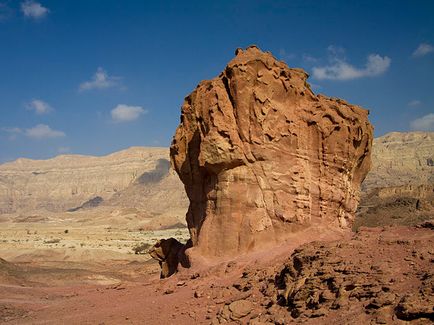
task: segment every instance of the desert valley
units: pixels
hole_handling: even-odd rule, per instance
[[[236,50],[235,57],[218,77],[201,83],[184,101],[181,120],[170,148],[133,147],[105,156],[62,155],[46,160],[20,159],[0,165],[0,322],[7,324],[297,324],[430,324],[434,319],[434,132],[393,132],[374,139],[367,110],[338,99],[314,94],[302,69],[293,69],[255,46]],[[147,253],[158,240],[172,238],[185,245],[190,267],[179,264],[176,256],[177,274],[160,280],[160,264]]]

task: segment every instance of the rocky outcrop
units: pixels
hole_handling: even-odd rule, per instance
[[[290,261],[276,278],[279,288],[277,299],[278,304],[289,307],[289,311],[294,319],[303,316],[313,318],[323,316],[330,310],[344,310],[363,301],[365,314],[371,315],[379,323],[383,322],[387,323],[391,321],[394,309],[400,319],[410,320],[420,318],[434,318],[432,307],[434,300],[432,295],[433,273],[419,260],[430,259],[430,253],[426,248],[414,242],[401,243],[413,247],[412,255],[406,256],[403,264],[410,264],[410,270],[423,265],[419,275],[412,274],[414,291],[397,294],[393,269],[400,264],[389,258],[382,260],[374,259],[370,253],[359,251],[358,242],[349,242],[336,245],[313,244],[296,250]],[[383,248],[384,244],[393,246],[397,243],[379,236],[379,242],[384,252],[392,248]],[[351,250],[356,255],[350,259],[346,259],[341,255],[349,255],[345,250]],[[413,306],[403,303],[410,298],[414,300]],[[409,314],[417,308],[420,312],[415,312],[412,318]],[[365,261],[370,260],[372,264]]]
[[[371,324],[400,324],[402,320],[419,324],[431,324],[434,319],[434,275],[432,267],[433,257],[434,232],[430,229],[432,223],[423,226],[416,228],[401,227],[377,228],[363,228],[350,240],[342,240],[335,242],[312,242],[297,248],[283,266],[277,266],[255,270],[246,270],[234,284],[225,288],[213,288],[208,294],[212,297],[217,293],[222,291],[226,293],[219,311],[212,324],[223,324],[232,320],[239,320],[243,324]],[[236,315],[230,305],[239,299],[250,308],[241,315]]]
[[[341,100],[313,94],[307,81],[308,75],[302,69],[290,69],[285,63],[278,61],[269,53],[262,52],[255,45],[244,50],[238,49],[235,57],[217,78],[201,82],[186,99],[182,107],[181,123],[177,129],[171,147],[172,164],[183,182],[190,201],[187,220],[193,244],[204,255],[212,256],[231,255],[256,249],[265,245],[273,244],[306,227],[347,228],[353,219],[359,198],[359,187],[370,167],[372,128],[368,120],[368,111]]]
[[[19,159],[13,162],[0,165],[0,213],[15,213],[24,215],[37,212],[43,215],[48,211],[56,213],[109,206],[120,208],[135,208],[146,212],[148,216],[158,215],[171,211],[181,216],[185,212],[187,205],[187,200],[180,181],[170,166],[167,148],[151,148],[133,147],[107,156],[99,157],[72,155],[65,155],[46,160]]]
[[[149,249],[148,254],[154,259],[158,261],[161,269],[160,277],[161,279],[169,277],[177,272],[178,268],[178,264],[181,264],[184,268],[188,268],[190,266],[187,258],[185,255],[185,250],[188,246],[181,243],[174,238],[168,238],[159,240]]]

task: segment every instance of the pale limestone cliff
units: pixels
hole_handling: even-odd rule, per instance
[[[393,132],[377,138],[373,141],[372,167],[362,186],[365,191],[380,187],[391,187],[407,185],[434,184],[434,132]]]
[[[170,168],[167,148],[150,148],[134,147],[102,157],[97,157],[73,155],[63,155],[52,159],[42,160],[19,159],[13,162],[0,165],[0,213],[30,213],[38,211],[64,212],[68,210],[73,211],[80,207],[87,208],[103,205],[140,208],[150,215],[162,214],[168,210],[179,209],[183,211],[186,207],[186,197],[183,190],[182,185],[177,176]]]

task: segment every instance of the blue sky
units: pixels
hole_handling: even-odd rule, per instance
[[[233,56],[236,48],[255,44],[287,62],[290,67],[303,67],[311,76],[309,81],[317,93],[340,97],[369,109],[376,137],[391,131],[434,130],[434,1],[282,1],[182,1],[38,0],[32,1],[0,0],[0,163],[21,157],[46,158],[65,153],[102,155],[131,146],[168,146],[178,123],[183,98],[202,80],[215,77]]]

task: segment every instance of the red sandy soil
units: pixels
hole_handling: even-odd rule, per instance
[[[7,324],[215,324],[223,323],[236,324],[287,324],[292,323],[321,324],[376,324],[406,324],[401,318],[408,314],[412,324],[431,324],[433,317],[434,296],[433,291],[434,231],[428,227],[387,227],[383,228],[362,228],[358,234],[335,241],[309,243],[293,250],[308,240],[325,240],[318,234],[293,241],[278,247],[253,254],[241,256],[231,261],[196,261],[193,268],[185,269],[168,279],[159,280],[158,264],[123,265],[119,263],[106,266],[108,270],[123,270],[123,282],[107,285],[83,283],[78,275],[75,283],[70,279],[74,277],[71,270],[63,285],[59,279],[59,272],[46,272],[45,283],[41,284],[41,275],[32,283],[32,274],[40,272],[35,268],[28,268],[22,273],[23,265],[0,264],[0,322]],[[285,289],[300,283],[297,289],[300,294],[309,291],[323,293],[322,282],[324,272],[344,283],[352,280],[354,285],[344,287],[359,295],[346,294],[346,303],[335,304],[343,290],[336,295],[330,287],[333,296],[331,300],[319,300],[316,305],[301,304],[297,295],[282,301]],[[394,294],[389,304],[378,292],[385,286],[382,282],[387,281],[387,291]],[[285,274],[292,265],[296,265],[299,273],[291,278]],[[378,299],[382,301],[382,305],[371,307]],[[306,273],[308,281],[298,279]],[[409,300],[409,306],[400,306],[406,303],[405,299]]]

